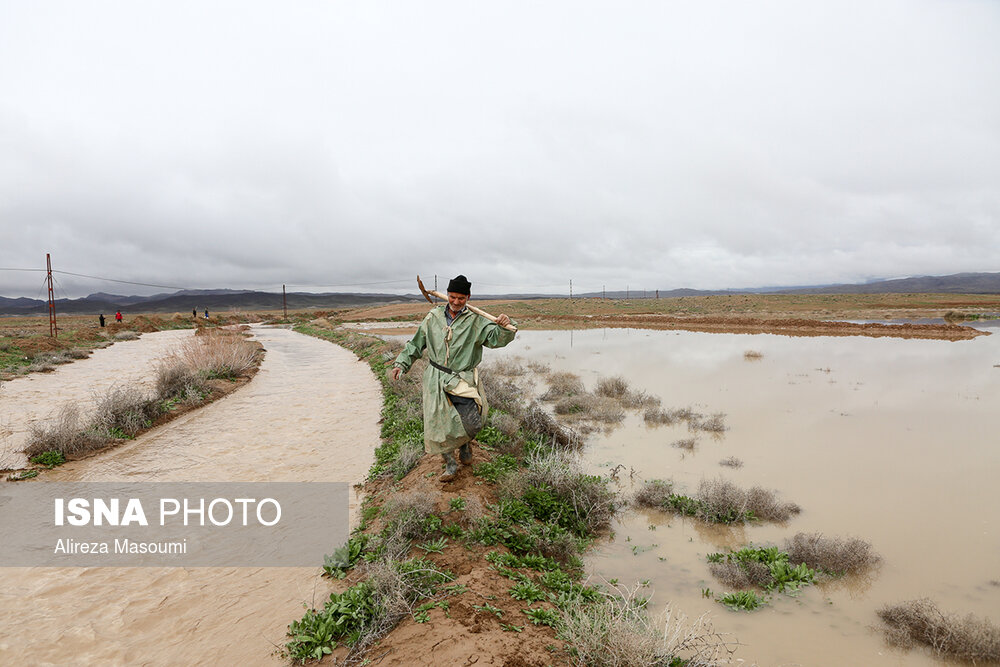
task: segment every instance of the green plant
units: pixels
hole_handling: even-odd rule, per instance
[[[498,618],[502,617],[503,613],[503,610],[488,603],[483,604],[485,605],[472,605],[472,608],[478,611],[484,611],[494,615]]]
[[[325,555],[323,569],[326,575],[339,579],[343,578],[346,574],[347,570],[354,566],[361,556],[364,549],[367,545],[369,539],[368,535],[360,534],[350,538],[346,544],[335,550],[333,554]]]
[[[39,470],[21,470],[8,475],[7,480],[10,481],[20,481],[33,478],[39,475]]]
[[[752,590],[746,590],[733,593],[727,593],[717,598],[718,601],[730,608],[736,610],[752,611],[766,603],[766,600]]]
[[[510,624],[502,623],[500,625],[503,630],[509,632],[514,632],[518,633],[522,632],[525,626],[518,626]]]
[[[466,502],[465,498],[461,497],[453,497],[449,502],[449,506],[452,511],[464,511],[466,507]]]
[[[42,465],[49,469],[59,466],[66,462],[65,456],[61,451],[49,450],[36,455],[30,458],[29,461],[36,464]]]
[[[447,537],[440,537],[438,539],[417,545],[421,549],[426,553],[442,553],[448,541]]]
[[[511,597],[517,600],[524,601],[529,603],[546,599],[546,595],[538,585],[530,581],[522,581],[509,590]]]
[[[531,621],[535,625],[546,625],[555,628],[559,626],[559,614],[553,610],[544,608],[530,608],[521,610]]]

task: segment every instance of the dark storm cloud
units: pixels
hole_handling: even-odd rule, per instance
[[[548,291],[618,289],[710,288],[858,281],[874,277],[995,270],[1000,237],[999,5],[986,2],[919,2],[611,3],[607,2],[419,3],[1,3],[0,21],[0,218],[4,227],[0,267],[41,267],[48,251],[59,269],[126,280],[184,287],[342,289],[412,291],[413,274],[465,274],[489,291]],[[36,295],[39,274],[1,272],[0,295]],[[140,292],[139,288],[60,277],[70,297],[93,291]]]

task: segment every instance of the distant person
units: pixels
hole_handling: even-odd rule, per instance
[[[122,323],[123,319],[122,313],[118,310],[115,315],[115,319],[118,324]]]
[[[193,318],[196,319],[197,319],[197,313],[196,309],[194,309],[192,310]]]
[[[105,318],[102,312],[99,316],[99,319],[100,327],[105,327]]]
[[[209,319],[209,312],[207,308],[204,312],[204,317],[206,320]]]
[[[471,292],[471,284],[463,274],[450,281],[447,289],[448,303],[433,308],[420,324],[418,331],[396,358],[386,376],[396,382],[426,350],[429,361],[423,376],[424,450],[430,454],[442,454],[446,472],[439,478],[441,482],[451,482],[459,469],[454,453],[456,449],[463,464],[472,463],[472,442],[486,421],[488,407],[477,370],[485,347],[498,348],[505,346],[514,340],[515,333],[503,328],[512,321],[506,314],[500,314],[495,323],[470,311],[466,306]]]

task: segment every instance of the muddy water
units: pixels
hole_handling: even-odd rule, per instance
[[[592,435],[585,455],[588,467],[604,473],[621,463],[624,488],[645,479],[672,479],[682,491],[696,492],[699,480],[723,476],[745,488],[756,485],[777,490],[782,498],[799,504],[804,511],[785,525],[764,524],[737,528],[711,527],[655,511],[632,512],[616,525],[614,539],[589,558],[588,571],[626,583],[649,579],[656,609],[668,603],[692,617],[709,611],[717,629],[731,634],[743,644],[736,657],[763,665],[940,665],[924,651],[902,652],[888,647],[876,631],[878,607],[927,595],[946,611],[976,614],[1000,622],[1000,496],[995,481],[1000,468],[1000,335],[959,342],[854,338],[794,338],[766,335],[731,335],[629,330],[593,330],[569,332],[522,332],[506,352],[580,374],[591,389],[599,376],[624,375],[634,387],[659,396],[665,407],[691,407],[705,414],[724,412],[729,430],[718,439],[701,434],[692,453],[670,445],[691,435],[685,426],[650,428],[632,414],[621,429]],[[774,595],[769,605],[753,613],[733,612],[701,595],[705,587],[718,594],[726,588],[709,575],[705,554],[748,544],[780,544],[799,531],[858,537],[871,541],[884,560],[875,574],[807,588],[796,597]],[[718,461],[733,455],[745,463],[741,469],[722,468]],[[747,349],[763,354],[758,362],[744,359]]]
[[[272,652],[284,642],[287,623],[302,615],[302,602],[322,601],[329,593],[316,568],[0,568],[0,664],[59,664],[166,665],[193,664],[283,664]],[[263,365],[251,384],[203,409],[186,415],[114,451],[58,468],[47,479],[63,481],[360,481],[365,477],[379,439],[380,388],[368,367],[342,348],[283,329],[256,328],[255,333],[267,350]]]
[[[0,386],[0,469],[24,467],[28,462],[21,451],[25,447],[32,424],[51,418],[67,400],[76,403],[84,420],[92,409],[94,396],[105,394],[113,385],[134,386],[150,391],[155,383],[155,361],[177,348],[183,340],[193,335],[193,330],[176,330],[143,334],[139,340],[118,342],[109,347],[95,350],[88,359],[58,366],[51,373],[36,373],[16,378]]]

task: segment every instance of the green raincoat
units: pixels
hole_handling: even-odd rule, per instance
[[[496,348],[504,347],[514,339],[514,333],[466,309],[457,316],[449,327],[445,318],[446,303],[432,309],[421,323],[417,332],[394,361],[406,373],[426,348],[429,359],[456,372],[452,375],[429,364],[424,373],[422,384],[425,452],[432,454],[441,454],[450,452],[471,440],[464,427],[457,411],[446,396],[446,392],[475,399],[479,405],[484,424],[486,419],[488,407],[479,379],[477,366],[481,362],[483,347]]]

